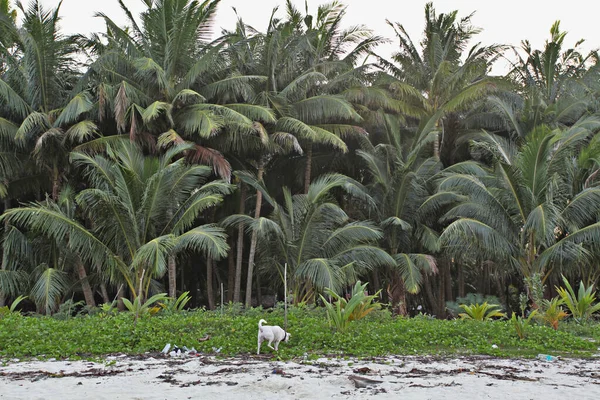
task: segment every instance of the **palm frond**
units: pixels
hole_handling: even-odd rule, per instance
[[[87,92],[81,92],[72,98],[67,105],[62,111],[59,116],[54,123],[54,127],[58,127],[71,124],[77,121],[82,115],[91,111],[93,107],[93,103],[90,96]]]

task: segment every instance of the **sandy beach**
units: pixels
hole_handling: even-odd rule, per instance
[[[280,362],[257,357],[221,359],[199,355],[195,357],[173,358],[155,355],[133,358],[121,355],[107,357],[101,362],[73,361],[29,361],[5,360],[0,368],[0,399],[238,399],[311,399],[318,398],[357,399],[506,399],[508,394],[511,399],[558,399],[567,396],[579,399],[600,399],[600,359],[564,359],[552,362],[516,359],[501,359],[486,357],[464,357],[443,359],[431,357],[390,357],[372,360],[320,359],[312,361]]]

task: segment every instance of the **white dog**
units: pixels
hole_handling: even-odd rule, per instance
[[[257,354],[260,354],[260,348],[263,341],[268,341],[268,347],[278,352],[278,345],[281,341],[288,342],[291,335],[279,326],[263,326],[262,324],[267,322],[263,319],[261,319],[258,324],[258,347]],[[270,346],[274,342],[274,347]]]

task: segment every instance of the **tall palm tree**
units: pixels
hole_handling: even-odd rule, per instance
[[[584,55],[577,49],[582,41],[578,41],[573,48],[565,49],[565,39],[568,34],[560,29],[560,21],[555,21],[550,30],[550,37],[546,42],[543,49],[533,49],[529,41],[522,41],[521,52],[515,51],[518,60],[507,76],[518,84],[515,91],[492,97],[490,102],[494,110],[501,116],[505,123],[505,130],[520,137],[540,125],[544,124],[553,128],[571,126],[587,113],[596,111],[597,107],[590,108],[598,88],[594,75],[595,71],[590,71],[588,67],[593,59],[597,59],[597,55],[594,51]]]
[[[228,247],[223,229],[210,224],[197,226],[197,221],[201,212],[220,203],[225,195],[232,191],[232,186],[222,181],[204,183],[211,172],[209,167],[188,164],[179,156],[191,146],[178,146],[168,151],[161,157],[144,156],[140,148],[126,141],[108,148],[106,156],[75,152],[71,155],[74,165],[83,170],[90,186],[78,193],[75,199],[86,221],[90,221],[91,227],[68,216],[61,210],[37,203],[8,211],[2,217],[14,225],[47,237],[66,247],[85,262],[98,268],[110,276],[113,282],[125,282],[133,297],[146,297],[153,279],[161,278],[166,271],[168,257],[181,252],[196,251],[207,257],[218,259],[227,255]]]
[[[399,82],[394,86],[389,87],[399,97],[420,110],[425,116],[420,118],[419,134],[415,141],[433,140],[433,155],[441,160],[445,167],[457,162],[459,138],[465,130],[464,121],[471,107],[505,84],[499,79],[488,76],[489,69],[502,48],[496,45],[484,46],[477,44],[468,49],[469,41],[482,30],[471,25],[473,13],[459,20],[457,10],[447,13],[437,14],[431,2],[425,5],[425,30],[420,52],[401,24],[388,22],[394,29],[400,45],[399,51],[392,56],[393,63],[379,57],[380,64]]]
[[[382,246],[395,260],[395,265],[387,270],[390,300],[395,312],[407,316],[407,293],[418,293],[421,287],[424,273],[437,273],[437,267],[433,254],[439,251],[437,233],[427,227],[417,211],[428,195],[427,182],[435,176],[439,169],[439,162],[432,158],[424,159],[413,154],[404,159],[401,151],[390,145],[380,144],[369,151],[359,150],[358,154],[366,165],[370,178],[370,183],[367,187],[377,206],[370,215],[373,220],[378,223],[384,235],[381,241]]]
[[[67,295],[76,289],[82,289],[87,306],[95,307],[94,294],[85,268],[80,258],[67,247],[36,233],[22,231],[13,226],[8,226],[5,240],[4,259],[7,271],[2,280],[2,285],[8,294],[15,297],[19,294],[28,293],[29,298],[35,303],[39,312],[50,314],[58,309],[59,302],[64,300]],[[67,218],[76,219],[76,207],[74,199],[74,191],[67,186],[61,191],[57,203],[50,199],[41,203],[44,207],[62,214]]]
[[[63,170],[68,161],[68,149],[71,145],[86,140],[98,133],[94,123],[86,120],[93,105],[87,92],[73,92],[78,78],[76,55],[78,50],[74,36],[63,36],[58,27],[60,6],[50,11],[44,9],[38,0],[33,0],[26,9],[18,2],[18,6],[24,14],[21,27],[6,22],[3,26],[13,39],[10,43],[12,48],[4,47],[2,52],[11,54],[11,61],[0,79],[0,100],[4,103],[1,111],[5,118],[19,127],[15,134],[17,139],[21,140],[32,153],[33,158],[51,178],[52,196],[57,200],[61,182],[66,177]]]
[[[543,126],[530,133],[518,148],[505,139],[489,134],[487,142],[480,145],[493,155],[493,164],[489,169],[473,163],[457,164],[439,184],[438,192],[426,201],[422,207],[425,212],[445,211],[443,221],[451,222],[440,237],[442,244],[450,254],[459,259],[465,254],[474,253],[485,259],[513,267],[526,278],[538,273],[545,279],[550,271],[571,268],[575,265],[584,265],[593,259],[600,229],[596,216],[600,208],[600,192],[598,188],[573,183],[573,178],[579,175],[572,160],[575,155],[587,146],[593,132],[600,127],[597,118],[590,117],[580,121],[570,129],[553,131]]]
[[[261,256],[259,267],[273,275],[283,276],[283,266],[287,263],[292,279],[292,285],[295,301],[314,299],[314,294],[328,287],[339,294],[348,285],[356,281],[360,276],[376,267],[396,265],[394,260],[375,244],[382,238],[382,232],[372,223],[365,221],[351,221],[347,215],[335,201],[333,194],[337,189],[360,201],[373,202],[360,184],[345,176],[337,174],[324,175],[313,181],[307,194],[292,195],[289,189],[284,189],[284,201],[281,205],[271,197],[262,184],[251,175],[244,173],[236,173],[242,180],[261,191],[265,199],[274,210],[269,217],[252,218],[245,215],[233,215],[225,219],[224,224],[233,225],[243,221],[254,231],[258,233],[261,240],[260,252]]]
[[[260,136],[260,127],[256,123],[274,122],[272,114],[262,107],[244,104],[252,94],[252,86],[267,79],[260,76],[241,75],[231,71],[225,55],[221,53],[224,44],[211,44],[209,40],[218,1],[158,0],[147,2],[148,7],[141,15],[141,25],[137,24],[130,11],[120,2],[131,24],[130,30],[118,27],[107,15],[100,14],[107,23],[106,45],[97,37],[91,39],[89,45],[99,57],[92,67],[89,79],[96,77],[98,102],[104,109],[99,111],[103,116],[110,109],[115,117],[117,128],[122,133],[128,130],[131,140],[143,140],[148,133],[159,138],[162,143],[179,143],[186,139],[195,144],[193,156],[196,160],[211,165],[222,178],[230,179],[231,166],[218,147],[220,143],[217,137],[227,132],[230,147]]]

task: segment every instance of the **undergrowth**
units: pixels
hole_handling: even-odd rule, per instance
[[[584,329],[575,326],[557,331],[541,325],[530,325],[526,339],[520,340],[509,321],[437,320],[425,317],[417,317],[409,319],[393,318],[385,311],[373,312],[360,321],[353,321],[343,333],[330,329],[323,309],[290,308],[288,316],[288,330],[292,335],[291,341],[280,345],[277,356],[283,360],[302,356],[306,353],[311,358],[319,356],[351,356],[364,357],[393,355],[462,355],[479,354],[503,357],[530,357],[540,353],[568,356],[591,356],[599,345],[589,339],[600,338],[600,324],[590,324]],[[257,322],[262,317],[270,324],[284,326],[283,309],[269,310],[255,309],[243,312],[233,307],[224,312],[199,310],[168,315],[141,316],[135,325],[131,313],[82,315],[64,320],[9,314],[0,320],[0,358],[90,358],[114,353],[141,354],[146,352],[157,353],[168,343],[195,348],[200,352],[228,356],[254,354],[256,350]],[[197,340],[210,334],[210,339],[203,342]]]

